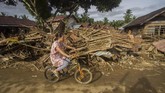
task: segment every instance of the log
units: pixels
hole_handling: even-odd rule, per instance
[[[35,35],[37,36],[29,37],[25,38],[25,40],[35,40],[40,39],[44,36],[39,35]]]
[[[96,30],[86,35],[88,37],[99,32],[99,30]]]
[[[110,48],[99,48],[101,49],[89,50],[80,54],[75,54],[78,55],[74,57],[76,57],[85,56],[83,55],[93,54],[93,52],[106,50]],[[73,53],[73,55],[74,55],[74,54]]]
[[[6,45],[10,42],[17,43],[18,41],[18,37],[10,37],[12,38],[7,38],[0,41],[0,46],[2,46]]]
[[[106,35],[108,36],[98,37],[94,39],[86,41],[88,42],[92,42],[98,40],[99,40],[110,37],[111,36],[113,35]]]
[[[39,48],[37,47],[25,44],[20,44],[31,48],[33,48],[38,50],[50,52],[50,49]]]
[[[87,49],[86,45],[85,47],[77,48],[76,50],[72,50],[68,53],[72,53],[77,51],[81,51]]]

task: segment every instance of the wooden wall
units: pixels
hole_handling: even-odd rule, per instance
[[[165,21],[151,21],[149,22],[145,25],[143,30],[143,34],[146,35],[153,37],[161,36],[161,35],[165,34]]]

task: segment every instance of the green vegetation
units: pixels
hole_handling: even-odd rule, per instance
[[[24,15],[19,15],[21,16],[16,15],[12,16],[15,18],[24,19],[28,19],[28,16]],[[0,16],[8,16],[6,13],[2,12],[1,11]]]
[[[109,25],[115,28],[115,29],[119,29],[118,28],[123,26],[123,25],[127,24],[137,18],[132,14],[132,10],[128,9],[127,11],[126,9],[126,13],[125,11],[123,18],[125,19],[121,20],[115,20],[111,21],[106,17],[102,20],[98,21],[94,21],[94,19],[89,17],[90,16],[86,13],[82,14],[80,17],[76,14],[75,14],[77,18],[78,18],[80,22],[87,23],[85,22],[92,23],[102,25]],[[89,21],[92,20],[91,22]]]
[[[38,26],[44,27],[44,23],[46,23],[46,21],[51,15],[51,10],[49,8],[47,0],[22,0],[22,2],[23,2],[25,7],[29,12],[32,16],[34,16],[37,21],[37,23],[40,25]]]
[[[82,13],[84,14],[81,14],[80,18],[77,14],[76,16],[81,23],[86,23],[86,22],[90,23],[94,23],[94,19],[89,17],[90,16],[86,13]]]
[[[109,21],[107,17],[106,16],[103,20],[103,22],[105,25],[109,23]]]
[[[28,19],[28,16],[24,15],[18,16],[22,19]]]
[[[0,16],[7,16],[7,14],[3,12],[2,13],[1,11]]]
[[[39,24],[41,24],[41,26],[44,26],[44,24],[49,17],[51,17],[51,13],[53,12],[53,16],[55,16],[59,13],[64,13],[69,12],[69,16],[70,15],[75,12],[80,8],[84,9],[85,11],[85,13],[87,13],[91,6],[95,6],[97,10],[97,11],[102,12],[107,12],[112,10],[113,8],[118,7],[121,1],[122,0],[18,0],[22,2],[24,2],[23,3],[25,7],[29,12],[31,15],[35,17]],[[17,0],[12,0],[4,1],[4,0],[0,2],[4,2],[8,5],[17,5]],[[83,14],[82,17],[82,21],[87,21],[92,23],[95,20],[91,19],[85,17],[87,16]],[[52,28],[51,24],[47,24],[47,26],[49,26],[52,33]]]
[[[123,19],[124,17],[124,22],[127,23],[131,22],[133,20],[137,18],[132,14],[132,10],[128,9],[126,12],[125,14],[124,12],[124,16]]]
[[[117,20],[109,21],[107,17],[106,17],[101,21],[94,21],[94,19],[89,17],[88,12],[88,8],[89,10],[91,6],[95,6],[97,10],[97,11],[102,12],[107,12],[118,6],[120,4],[121,0],[85,0],[86,1],[82,0],[20,0],[24,5],[27,10],[28,10],[31,15],[35,17],[37,21],[40,25],[40,26],[44,27],[44,25],[46,22],[46,20],[52,16],[55,16],[61,14],[65,15],[68,14],[70,15],[74,13],[76,17],[78,17],[79,21],[82,22],[94,23],[104,25],[108,25],[106,24],[113,26],[114,28],[118,28],[130,22],[136,18],[132,13],[133,12],[129,9],[124,13],[123,20]],[[8,0],[8,2],[4,2],[8,5],[16,5],[18,4],[14,1],[16,0]],[[79,16],[78,16],[77,11],[80,7],[81,8],[85,10],[85,13],[84,13]],[[28,17],[26,16],[21,16],[22,19],[26,19]],[[50,24],[48,24],[46,25],[50,27],[50,30],[52,30],[52,28]],[[1,15],[5,15],[3,14],[1,13]],[[15,17],[17,17],[16,15]]]

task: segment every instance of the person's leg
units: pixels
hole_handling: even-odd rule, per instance
[[[70,59],[67,58],[63,60],[67,61],[69,63],[70,63]]]
[[[63,60],[63,65],[62,65],[56,69],[56,71],[60,71],[66,67],[67,67],[69,62],[67,60]]]
[[[68,62],[68,65],[71,63],[70,59],[66,58],[67,59],[63,59]],[[67,65],[67,69],[69,69],[69,65],[68,67]]]

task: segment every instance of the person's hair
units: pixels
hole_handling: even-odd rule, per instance
[[[56,34],[54,40],[57,40],[63,36],[62,34]]]

